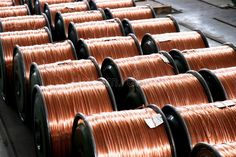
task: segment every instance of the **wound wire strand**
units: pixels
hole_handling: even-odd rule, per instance
[[[177,30],[175,22],[170,18],[166,17],[168,18],[157,18],[147,19],[137,20],[129,21],[131,25],[135,35],[136,35],[140,43],[143,37],[146,33],[155,34],[159,34],[175,32],[179,31]]]
[[[198,49],[193,49],[181,51],[187,61],[187,62],[190,67],[190,69],[196,70],[197,71],[203,68],[214,69],[224,68],[236,66],[236,61],[235,63],[236,57],[236,53],[234,49],[232,47],[225,45],[226,46],[221,46],[208,48]]]
[[[135,157],[153,156],[158,157],[168,157],[172,156],[171,147],[172,147],[169,141],[167,132],[163,123],[161,125],[151,129],[144,120],[153,118],[159,115],[152,109],[148,108],[134,110],[114,112],[106,113],[96,114],[86,117],[86,119],[91,127],[92,132],[96,148],[96,156],[101,156],[108,157],[106,156],[120,157],[118,156]],[[84,122],[79,121],[80,124]]]
[[[93,38],[109,37],[116,36],[123,36],[123,33],[121,29],[122,29],[120,24],[116,19],[112,19],[110,20],[89,22],[79,23],[74,24],[74,26],[76,30],[77,34],[79,37],[80,38],[86,39]]]
[[[187,32],[169,33],[153,35],[152,36],[156,42],[157,48],[158,46],[160,50],[170,51],[172,49],[177,49],[181,50],[190,49],[205,48],[206,46],[202,37],[198,32],[194,31],[191,31]]]
[[[0,7],[0,18],[10,17],[19,16],[24,16],[29,14],[28,8],[27,5],[20,5],[18,6],[14,6],[4,7]]]
[[[70,61],[66,61],[48,64],[39,65],[38,68],[40,76],[42,80],[42,84],[45,86],[50,85],[62,84],[74,82],[89,81],[97,80],[100,76],[96,66],[95,65],[92,60],[88,59],[86,60]]]
[[[153,54],[149,55],[137,56],[132,57],[117,59],[114,60],[114,62],[119,69],[122,79],[125,80],[129,77],[133,77],[138,80],[140,80],[148,78],[152,78],[160,76],[175,75],[175,71],[174,67],[173,67],[165,56],[161,54]]]
[[[111,99],[105,84],[100,81],[94,81],[90,82],[86,82],[74,83],[64,85],[60,85],[41,87],[43,98],[44,98],[46,111],[47,111],[49,128],[50,132],[52,153],[54,157],[69,156],[70,152],[71,138],[72,128],[74,117],[78,112],[82,112],[86,115],[103,112],[109,112],[113,111]]]
[[[166,76],[160,77],[141,80],[139,81],[138,82],[146,97],[148,103],[151,104],[156,104],[160,107],[162,107],[167,104],[171,104],[175,106],[180,106],[205,103],[209,102],[207,94],[203,86],[197,78],[192,74],[178,74],[180,75]]]
[[[154,18],[154,14],[152,10],[149,6],[138,6],[136,7],[120,8],[112,9],[108,10],[110,11],[112,16],[114,17],[112,18],[118,18],[122,20],[122,19],[126,18],[130,20],[146,19],[153,18]]]
[[[75,0],[39,0],[40,4],[40,8],[42,12],[44,9],[44,7],[46,3],[49,4],[55,4],[64,3],[75,2]]]
[[[84,40],[89,50],[90,55],[96,58],[97,62],[100,64],[102,64],[103,60],[107,57],[118,58],[122,58],[134,56],[141,54],[139,49],[133,37],[129,36],[124,36],[126,37],[115,37],[99,38]]]
[[[0,7],[13,6],[14,4],[12,0],[1,0],[0,5]]]
[[[235,129],[236,125],[236,120],[235,115],[236,113],[235,100],[229,100],[231,101],[218,102],[206,104],[187,106],[178,107],[177,109],[182,117],[187,127],[190,136],[191,144],[192,147],[198,143],[201,142],[206,142],[210,144],[219,144],[223,143],[232,142],[236,140],[236,133]],[[229,103],[234,106],[228,107],[221,107],[223,108],[216,107],[220,104],[224,105],[228,103]]]
[[[114,8],[118,8],[133,7],[135,5],[133,1],[134,0],[118,0],[114,1],[106,0],[103,0],[99,1],[95,1],[95,3],[97,7],[97,8],[101,8],[103,9],[108,8],[112,9]]]
[[[48,26],[47,20],[46,20],[45,16],[41,15],[30,15],[26,16],[19,16],[13,17],[1,18],[0,20],[2,27],[2,31],[5,32],[15,31],[28,30],[33,30],[42,28],[46,26]]]

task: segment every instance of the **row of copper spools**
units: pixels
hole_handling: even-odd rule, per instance
[[[21,31],[1,33],[2,53],[2,77],[7,73],[7,79],[2,79],[2,86],[7,85],[7,89],[14,81],[14,90],[16,101],[19,114],[23,121],[33,122],[36,151],[38,156],[98,156],[158,156],[162,157],[189,156],[193,146],[197,145],[191,156],[227,156],[228,152],[232,157],[235,138],[234,124],[235,104],[235,97],[234,81],[236,76],[235,60],[235,47],[229,44],[223,46],[208,48],[208,44],[203,34],[196,31],[190,32],[170,33],[179,31],[178,26],[172,18],[158,18],[148,20],[123,22],[123,26],[130,26],[123,30],[118,19],[98,22],[92,22],[77,24],[70,24],[71,30],[69,34],[72,43],[68,40],[56,43],[52,43],[51,35],[47,28],[38,30]],[[140,22],[142,24],[137,31],[133,31],[135,35],[125,36],[123,32],[132,30],[135,24]],[[37,29],[37,27],[29,26],[24,21],[25,27]],[[6,28],[18,26],[11,23]],[[206,142],[211,144],[196,144],[200,142]],[[148,30],[151,24],[155,29]],[[102,36],[103,38],[89,39]],[[112,4],[108,0],[106,4]],[[171,106],[165,104],[172,104],[175,108]],[[83,113],[75,116],[79,112]],[[213,70],[201,69],[208,68]],[[159,33],[168,33],[159,35]]]

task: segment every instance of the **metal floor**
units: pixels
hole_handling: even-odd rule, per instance
[[[218,45],[222,43],[229,42],[236,44],[236,9],[232,5],[230,0],[154,0],[164,4],[170,4],[173,9],[173,15],[177,20],[181,26],[180,27],[182,31],[198,29],[204,32],[208,39],[210,46],[214,46]],[[33,140],[32,136],[28,128],[23,125],[11,107],[7,106],[4,102],[0,100],[0,157],[33,157],[36,155],[34,153]],[[153,5],[153,1],[147,0],[145,3],[151,2]],[[7,133],[11,131],[11,134]],[[17,143],[17,145],[14,144]]]

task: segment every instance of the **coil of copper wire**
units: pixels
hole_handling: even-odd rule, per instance
[[[129,21],[128,19],[124,19],[122,22],[126,35],[130,33],[132,33],[136,35],[140,43],[142,40],[142,39],[146,33],[155,34],[161,34],[165,33],[178,32],[180,31],[179,28],[178,24],[175,19],[171,16],[166,16],[168,17],[160,18],[145,19]]]
[[[200,143],[195,146],[191,152],[191,153],[190,157],[236,157],[236,153],[235,149],[236,147],[236,143],[234,142],[230,143],[226,143],[222,144],[210,145],[206,143]]]
[[[156,54],[139,56],[124,58],[117,59],[107,58],[103,61],[101,69],[103,77],[105,77],[108,81],[116,97],[117,104],[121,104],[118,102],[123,98],[119,97],[120,95],[120,90],[123,85],[124,81],[129,77],[133,77],[138,80],[139,80],[161,76],[173,75],[178,74],[178,71],[176,66],[173,60],[168,53],[164,52],[161,54]]]
[[[135,80],[134,78],[130,78],[125,81],[123,86],[120,92],[120,97],[124,99],[122,99],[121,104],[117,104],[119,110],[136,108],[143,104],[157,104],[160,108],[167,104],[172,104],[175,106],[181,106],[194,104],[198,104],[212,102],[212,97],[208,87],[205,81],[200,74],[195,71],[189,71],[189,73],[170,76],[165,76],[159,77],[140,80]]]
[[[135,0],[118,0],[114,1],[106,0],[90,0],[89,3],[91,10],[97,10],[99,8],[105,9],[106,8],[111,8],[109,9],[118,8],[133,7],[136,5],[134,1]]]
[[[52,27],[54,28],[55,26],[55,21],[56,13],[58,12],[63,13],[76,12],[90,10],[89,6],[87,1],[82,1],[78,2],[65,3],[53,4],[48,4],[46,3],[44,8],[44,12],[47,16],[51,26]]]
[[[236,47],[230,44],[226,44],[228,45],[213,47],[209,48],[193,49],[180,51],[178,50],[171,50],[169,53],[172,57],[177,65],[180,72],[183,73],[191,69],[197,71],[203,68],[214,69],[224,68],[236,66],[236,61],[235,63],[236,57]]]
[[[44,10],[44,8],[46,3],[49,4],[53,4],[64,3],[75,2],[75,0],[33,0],[34,2],[33,1],[34,7],[34,13],[37,14],[41,14]]]
[[[55,19],[55,28],[56,36],[57,40],[63,40],[67,38],[68,38],[68,29],[70,22],[79,23],[87,22],[92,21],[100,21],[105,20],[105,15],[103,10],[99,9],[97,10],[89,11],[85,11],[70,13],[66,13],[60,14],[62,13],[57,13]]]
[[[84,156],[88,157],[99,156],[108,156],[117,157],[121,156],[132,157],[142,157],[146,156],[165,157],[176,157],[172,136],[170,132],[169,126],[163,114],[160,109],[153,105],[151,105],[146,108],[124,111],[105,113],[95,114],[86,117],[81,114],[77,114],[74,121],[72,135],[72,148],[74,156]],[[153,123],[156,119],[162,121],[158,124]]]
[[[21,5],[17,6],[13,6],[5,7],[0,7],[0,18],[10,17],[17,16],[21,16],[30,15],[30,13],[29,9],[27,5]]]
[[[235,116],[236,112],[236,100],[229,100],[227,101],[219,102],[204,104],[199,104],[188,106],[183,106],[175,108],[170,105],[165,106],[162,110],[166,116],[171,128],[175,143],[176,144],[177,156],[186,157],[190,155],[190,152],[193,147],[200,142],[205,142],[211,144],[211,145],[232,142],[236,141],[236,129],[235,131],[236,123],[235,124],[236,118]]]
[[[30,118],[29,119],[30,106],[29,108],[30,102],[30,95],[29,91],[30,77],[30,69],[31,63],[35,62],[40,65],[42,64],[53,63],[59,61],[69,60],[73,60],[77,59],[77,57],[75,53],[74,47],[71,42],[68,40],[63,42],[57,43],[51,43],[39,45],[29,46],[19,46],[15,48],[14,53],[14,92],[16,101],[17,109],[22,120],[26,122],[29,122]]]
[[[74,82],[91,81],[97,80],[98,78],[102,76],[101,73],[100,69],[94,57],[89,57],[89,59],[85,60],[80,60],[76,61],[70,60],[47,64],[37,65],[39,64],[34,63],[31,65],[30,76],[30,92],[32,92],[32,90],[35,85],[44,86],[52,85],[63,84]]]
[[[0,4],[0,8],[1,7],[13,6],[14,4],[13,0],[1,0]]]
[[[45,14],[42,15],[35,15],[21,16],[11,17],[1,18],[0,21],[0,32],[20,31],[23,30],[32,30],[39,29],[44,27],[48,27],[50,30],[50,26],[47,18]]]
[[[105,20],[103,21],[96,21],[80,23],[70,23],[68,30],[68,37],[73,43],[75,46],[77,43],[78,39],[82,38],[85,39],[97,38],[106,37],[120,36],[124,36],[124,30],[122,24],[120,20],[116,18],[116,19]]]
[[[51,39],[51,34],[47,27],[43,28],[45,29],[32,30],[22,31],[8,32],[4,32],[0,34],[1,45],[0,50],[1,48],[0,58],[1,62],[0,67],[0,74],[1,72],[0,79],[0,90],[4,97],[6,96],[7,92],[11,92],[13,76],[13,50],[16,45],[24,46],[37,44],[41,44],[51,42],[52,38]]]
[[[143,37],[142,41],[141,46],[143,50],[144,54],[157,53],[161,50],[169,51],[173,49],[177,49],[182,50],[191,49],[204,48],[209,47],[208,41],[207,40],[203,33],[200,31],[188,31],[188,32],[168,33],[152,35],[151,34],[147,34]]]
[[[105,14],[106,14],[107,19],[120,18],[118,19],[124,20],[122,19],[126,18],[130,20],[135,20],[144,19],[155,18],[156,16],[156,14],[153,9],[150,5],[145,5],[147,6],[140,6],[132,7],[122,8],[110,9],[108,8],[104,9]]]
[[[236,67],[228,67],[230,68],[225,68],[213,70],[203,69],[199,71],[200,73],[204,78],[207,82],[214,99],[214,101],[222,101],[228,99],[235,99],[236,97],[235,91],[236,87],[235,83],[236,75]]]
[[[33,96],[34,104],[34,125],[35,127],[34,132],[35,144],[36,152],[37,156],[70,157],[71,147],[71,138],[73,122],[75,115],[80,112],[87,115],[104,112],[110,112],[116,110],[116,106],[113,94],[108,84],[103,78],[98,81],[84,82],[67,84],[63,85],[56,85],[52,86],[40,87],[36,86],[35,91]]]
[[[103,60],[107,57],[118,58],[124,58],[138,55],[142,55],[142,51],[137,39],[134,35],[128,35],[130,36],[126,36],[122,37],[123,36],[116,37],[112,37],[98,38],[85,40],[83,39],[78,40],[78,42],[75,47],[79,58],[86,59],[90,56],[93,56],[98,62],[98,64],[102,64]]]

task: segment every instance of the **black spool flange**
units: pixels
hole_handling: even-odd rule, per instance
[[[93,130],[91,126],[86,117],[82,113],[78,113],[75,117],[73,125],[72,134],[72,153],[74,157],[79,156],[93,157],[97,156],[97,151],[95,141],[93,134]],[[171,147],[172,155],[172,157],[176,157],[176,150],[173,137],[171,133],[171,130],[166,118],[165,117],[164,113],[158,107],[154,105],[149,105],[146,107],[148,107],[154,110],[157,114],[161,114],[162,117],[164,122],[165,127]],[[83,123],[78,124],[79,121],[82,121]]]
[[[40,0],[33,0],[35,1],[34,8],[34,13],[38,15],[40,15],[42,12],[41,8],[41,4]]]
[[[156,41],[155,40],[151,34],[147,33],[148,34],[145,34],[141,42],[141,45],[143,52],[145,55],[154,53],[158,53],[160,50],[160,48],[156,45]]]
[[[206,143],[200,143],[195,146],[194,147],[191,153],[190,157],[224,157],[222,156],[221,156],[219,152],[212,146]]]
[[[203,69],[199,71],[199,72],[205,80],[208,85],[209,88],[211,93],[212,93],[214,103],[216,101],[223,101],[228,99],[228,96],[226,91],[220,80],[218,78],[213,72],[208,69]]]
[[[27,0],[26,3],[29,8],[31,14],[33,15],[35,13],[34,8],[34,6],[33,1],[36,1],[34,0]]]
[[[171,130],[175,145],[177,154],[177,157],[188,157],[190,154],[192,145],[191,140],[188,129],[184,120],[181,116],[179,112],[172,106],[171,105],[167,105],[163,107],[162,110],[166,117],[168,122],[171,129]]]
[[[206,48],[210,47],[209,46],[209,44],[205,35],[202,31],[198,30],[194,30],[200,34],[204,43]]]
[[[176,49],[174,49],[169,52],[169,53],[173,59],[176,65],[177,66],[180,73],[185,73],[189,70],[191,69],[185,57],[182,52]]]

